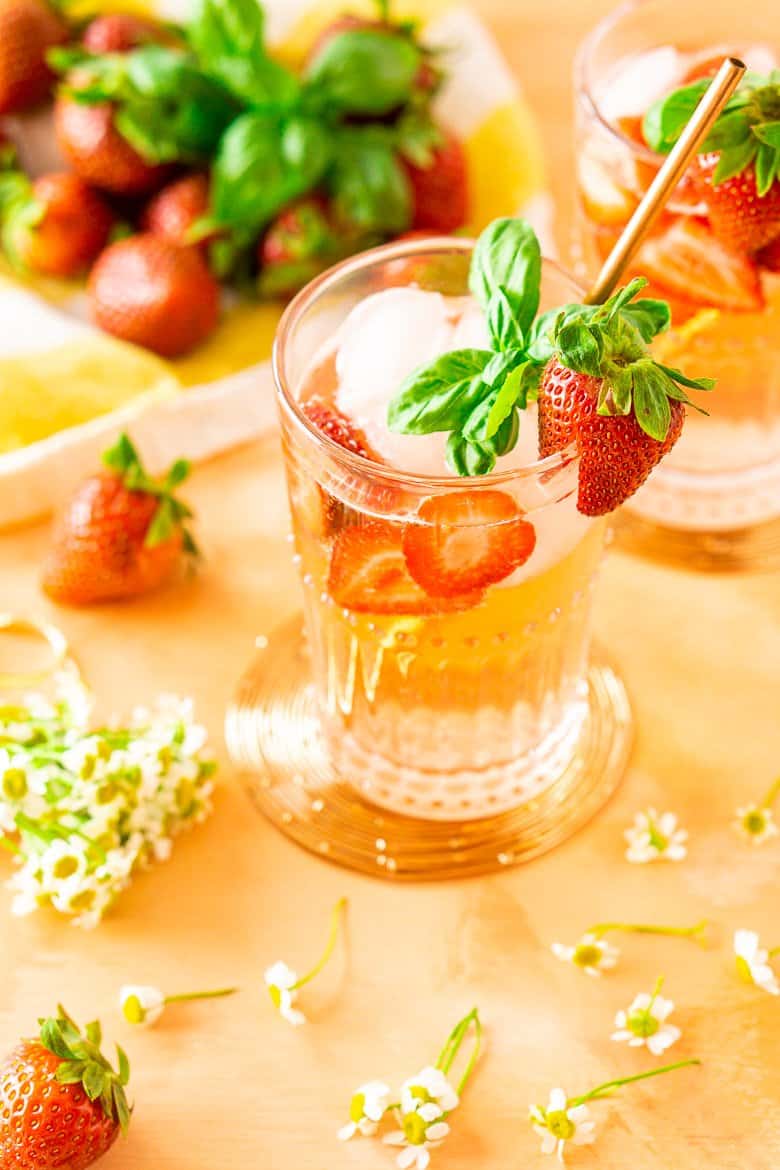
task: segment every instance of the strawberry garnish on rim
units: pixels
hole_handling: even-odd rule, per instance
[[[745,74],[738,88],[723,108],[704,143],[692,173],[693,184],[706,204],[712,230],[724,246],[750,256],[780,235],[780,71],[775,70],[768,77],[750,72]],[[685,126],[711,83],[711,77],[700,77],[653,104],[644,117],[643,131],[648,144],[659,153],[668,153],[679,139]]]
[[[327,586],[329,594],[337,604],[352,611],[385,615],[430,615],[470,608],[480,602],[482,595],[479,590],[447,598],[430,596],[411,575],[402,541],[402,528],[398,525],[382,521],[372,521],[364,525],[345,528],[338,535],[334,543]]]
[[[537,538],[533,525],[524,518],[512,497],[500,490],[474,489],[447,493],[427,498],[420,506],[415,520],[405,526],[403,538],[403,551],[410,574],[432,597],[453,597],[486,588],[508,577],[531,557]]]
[[[693,405],[684,388],[708,390],[714,385],[709,379],[691,380],[680,371],[653,361],[646,344],[669,324],[669,308],[664,302],[633,299],[646,283],[642,278],[633,281],[600,306],[572,306],[561,312],[549,335],[554,352],[544,370],[539,390],[539,451],[544,458],[576,442],[580,457],[578,508],[584,515],[595,516],[611,512],[633,495],[680,436],[684,419],[684,404]]]

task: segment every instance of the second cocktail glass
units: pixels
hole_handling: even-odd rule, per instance
[[[753,252],[730,241],[709,216],[704,183],[685,179],[634,261],[634,270],[652,280],[648,293],[671,301],[674,328],[654,344],[658,360],[716,378],[717,387],[706,403],[710,418],[690,414],[685,433],[674,451],[624,511],[622,536],[628,545],[693,568],[768,568],[780,564],[780,237],[773,251]],[[663,161],[643,141],[642,118],[654,101],[682,85],[711,74],[725,55],[737,53],[754,72],[768,76],[780,61],[780,8],[760,0],[735,16],[733,7],[704,0],[636,0],[619,8],[591,33],[579,54],[576,76],[577,157],[580,240],[588,274],[595,274]],[[767,206],[780,207],[780,196],[773,193]]]

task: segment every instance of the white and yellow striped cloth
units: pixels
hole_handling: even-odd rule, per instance
[[[264,433],[275,425],[275,412],[268,358],[280,308],[270,304],[232,304],[209,341],[192,355],[171,363],[97,332],[85,320],[83,294],[76,286],[50,281],[22,282],[5,268],[0,271],[0,527],[45,515],[123,427],[131,432],[152,469],[159,469],[180,455],[198,460]],[[463,137],[469,158],[473,230],[477,231],[498,214],[527,213],[544,237],[549,215],[539,138],[521,92],[489,34],[470,10],[449,0],[415,0],[398,6],[398,15],[423,17],[426,41],[446,48],[450,77],[437,100],[439,117]],[[280,52],[290,61],[302,58],[320,28],[343,11],[373,11],[370,0],[268,0],[269,32]],[[31,163],[51,152],[50,129],[40,115],[17,121],[14,131]],[[164,4],[165,16],[183,16],[177,0]]]

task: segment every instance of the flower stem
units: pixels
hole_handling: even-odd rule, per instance
[[[665,976],[661,975],[656,980],[647,1009],[648,1016],[652,1011],[652,1009],[659,995],[663,985]]]
[[[761,808],[768,808],[772,806],[780,793],[780,775],[772,784],[765,795],[759,806]]]
[[[616,1089],[640,1081],[652,1078],[681,1068],[700,1065],[701,1061],[697,1059],[690,1059],[650,1070],[627,1077],[603,1083],[587,1093],[568,1100],[567,1106],[572,1107],[580,1105],[592,1100],[600,1099],[610,1095]]]
[[[200,992],[184,993],[169,996],[165,996],[164,1003],[167,1004],[225,997],[235,994],[239,989],[236,987],[227,988]]]
[[[337,940],[341,914],[347,904],[347,899],[343,896],[336,903],[331,913],[329,934],[325,949],[320,959],[311,970],[300,978],[290,990],[298,990],[317,976],[327,964],[333,953]]]
[[[456,1090],[460,1097],[474,1070],[480,1053],[482,1037],[482,1027],[477,1008],[475,1008],[456,1024],[446,1041],[435,1066],[447,1075],[472,1024],[474,1025],[475,1039],[471,1055]]]
[[[684,937],[690,938],[706,945],[704,934],[709,923],[707,918],[690,927],[680,927],[649,924],[627,923],[601,923],[590,928],[586,933],[593,935],[598,938],[609,932],[618,931],[630,933]]]

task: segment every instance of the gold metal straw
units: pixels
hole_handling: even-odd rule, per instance
[[[585,300],[586,304],[601,304],[610,296],[646,234],[662,210],[671,192],[675,188],[727,102],[734,92],[746,71],[746,65],[738,58],[730,57],[725,59],[687,125],[615,244]]]

